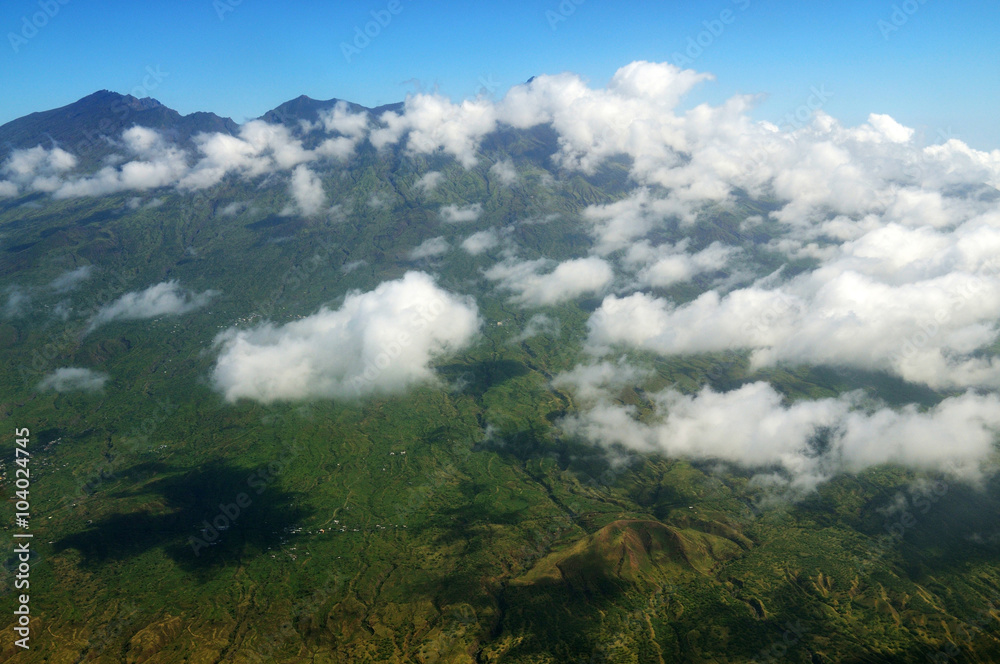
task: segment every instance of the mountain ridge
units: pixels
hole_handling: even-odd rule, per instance
[[[184,115],[152,97],[141,98],[104,89],[85,96],[72,103],[52,109],[34,112],[0,125],[0,161],[5,160],[14,150],[34,148],[38,145],[60,146],[82,158],[83,166],[96,164],[110,153],[107,139],[117,139],[124,130],[132,126],[141,126],[159,130],[181,144],[190,144],[194,136],[200,133],[218,132],[237,135],[242,125],[229,118],[210,111],[197,111]],[[401,101],[371,108],[337,98],[319,100],[301,95],[277,106],[254,119],[276,124],[295,126],[302,120],[314,122],[322,111],[331,109],[343,101],[352,113],[366,112],[376,116],[387,111],[400,111],[404,105]]]

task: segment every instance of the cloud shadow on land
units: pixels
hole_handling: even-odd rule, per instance
[[[450,382],[456,383],[465,391],[477,397],[482,396],[487,390],[508,380],[520,377],[529,373],[528,367],[522,363],[514,360],[486,360],[469,364],[463,363],[450,363],[437,368],[439,375]]]
[[[116,494],[108,498],[129,499],[129,503],[140,497],[149,497],[148,503],[132,511],[113,514],[97,520],[84,530],[61,538],[55,544],[55,550],[76,549],[83,556],[83,566],[92,567],[141,555],[151,549],[160,548],[184,570],[204,577],[237,560],[278,546],[293,536],[287,532],[310,515],[311,510],[302,505],[304,495],[279,489],[276,473],[244,468],[217,461],[198,469],[168,469],[169,475],[146,484],[141,490]],[[192,537],[201,540],[204,544],[192,544]],[[206,530],[205,521],[212,527]]]
[[[994,475],[984,481],[982,486],[976,486],[948,477],[871,501],[862,511],[853,527],[872,538],[876,560],[881,557],[892,558],[898,555],[908,577],[919,583],[934,583],[934,575],[966,569],[971,565],[995,562],[1000,554],[1000,527],[997,516],[1000,512],[1000,475]]]

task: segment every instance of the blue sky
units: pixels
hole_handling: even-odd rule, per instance
[[[101,88],[153,97],[183,113],[207,109],[243,122],[301,94],[322,99],[338,97],[370,106],[402,100],[409,91],[435,89],[455,100],[476,95],[485,87],[497,97],[534,74],[573,71],[602,87],[618,67],[637,60],[680,62],[717,78],[695,90],[685,103],[719,102],[737,92],[762,95],[754,117],[778,122],[807,102],[814,88],[830,93],[822,109],[849,125],[861,123],[870,112],[888,113],[935,143],[947,133],[981,149],[1000,148],[1000,38],[1000,7],[994,2],[928,0],[806,3],[771,0],[715,0],[707,2],[602,2],[598,0],[530,0],[482,3],[399,0],[390,14],[391,1],[277,3],[260,0],[170,0],[85,2],[81,0],[5,0],[0,8],[0,122],[72,102]],[[341,48],[373,19],[372,11],[389,21],[366,46],[346,57]]]

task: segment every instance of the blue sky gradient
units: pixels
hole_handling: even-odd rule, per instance
[[[815,86],[831,93],[822,109],[850,126],[864,121],[870,112],[886,113],[916,129],[925,142],[939,142],[944,135],[955,136],[980,149],[1000,148],[1000,38],[1000,7],[996,2],[928,0],[806,3],[771,0],[716,0],[709,2],[601,2],[597,0],[531,0],[484,3],[374,0],[352,3],[306,1],[289,4],[249,0],[170,0],[85,2],[81,0],[6,0],[0,7],[0,124],[34,111],[62,106],[99,89],[154,97],[183,113],[206,109],[244,122],[302,93],[318,99],[337,97],[371,106],[403,100],[408,92],[436,90],[456,100],[486,92],[496,97],[535,74],[575,71],[596,87],[603,86],[617,68],[635,60],[668,61],[715,74],[716,80],[696,88],[684,104],[717,103],[738,92],[761,95],[753,117],[779,122],[806,102]],[[366,45],[345,57],[342,46],[373,20],[372,11],[388,21]]]

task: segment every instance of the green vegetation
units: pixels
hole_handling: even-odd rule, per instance
[[[557,422],[575,409],[573,395],[552,388],[550,378],[580,362],[587,317],[598,302],[584,300],[541,310],[560,322],[558,334],[515,340],[533,313],[511,303],[481,273],[501,256],[499,249],[474,257],[456,251],[434,268],[444,289],[475,296],[486,325],[474,347],[439,361],[438,380],[401,395],[340,402],[226,404],[209,386],[213,337],[230,326],[289,321],[426,264],[410,262],[405,254],[425,239],[443,234],[454,247],[472,231],[508,226],[525,258],[580,256],[590,245],[578,219],[581,208],[623,196],[626,170],[617,163],[590,177],[554,171],[555,184],[543,187],[545,134],[497,136],[478,166],[467,171],[451,161],[364,150],[352,163],[323,172],[323,185],[341,213],[321,220],[279,215],[289,200],[283,183],[229,179],[200,197],[156,190],[159,207],[130,208],[130,195],[56,201],[37,195],[0,200],[0,276],[32,294],[31,309],[0,322],[0,411],[7,424],[32,430],[33,649],[12,662],[766,662],[1000,661],[1000,546],[997,539],[1000,481],[973,488],[934,476],[915,494],[915,474],[889,466],[835,479],[799,503],[772,502],[746,469],[622,452],[617,458],[560,433]],[[942,395],[881,375],[819,367],[792,367],[753,373],[743,353],[642,359],[657,370],[650,386],[729,389],[755,379],[768,379],[790,399],[830,396],[860,387],[888,402],[934,404]],[[182,316],[110,323],[84,336],[89,313],[121,295],[172,278],[193,290],[222,292],[207,308]],[[755,247],[767,238],[738,236],[738,220],[767,208],[743,200],[728,211],[707,211],[691,237],[696,249],[718,239],[748,246],[748,264],[760,275],[777,269],[781,258]],[[100,392],[41,392],[35,388],[44,375],[62,366],[90,367],[111,375]],[[484,213],[475,223],[447,225],[438,220],[439,205],[482,202]],[[94,264],[93,278],[71,293],[55,293],[45,285],[64,271]],[[518,158],[520,181],[507,188],[489,180],[489,165],[511,154]],[[205,528],[243,492],[252,500],[210,543]],[[413,189],[417,177],[436,168],[447,177],[428,195]],[[915,523],[898,527],[889,506],[908,499]],[[665,292],[679,301],[701,291],[690,283]],[[641,392],[629,389],[621,399],[644,407]],[[9,478],[14,449],[7,443],[1,454]],[[238,215],[221,213],[230,203],[247,203]],[[3,578],[4,597],[14,596],[10,574]],[[1,660],[16,653],[5,636]]]

